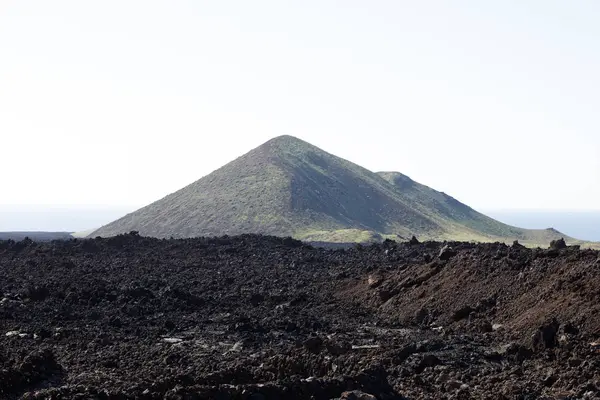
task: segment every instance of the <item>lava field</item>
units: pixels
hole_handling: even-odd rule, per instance
[[[548,249],[529,249],[519,245],[425,242],[397,243],[393,242],[342,249],[315,248],[292,239],[249,235],[234,237],[158,240],[133,233],[110,238],[46,242],[0,241],[0,399],[232,399],[249,400],[294,399],[600,399],[600,264],[598,251],[556,245]]]

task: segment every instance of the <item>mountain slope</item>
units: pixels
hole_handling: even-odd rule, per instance
[[[545,229],[523,229],[505,224],[476,211],[445,193],[437,191],[419,183],[398,172],[378,172],[377,174],[384,178],[396,188],[400,195],[412,199],[414,206],[433,211],[432,218],[443,218],[442,223],[450,234],[449,239],[480,240],[484,241],[495,238],[517,240],[538,244],[545,244],[552,240],[562,237],[573,243],[577,241],[551,228]],[[461,238],[459,232],[467,233],[467,237]]]
[[[277,235],[288,235],[311,240],[326,240],[332,237],[337,241],[349,241],[379,238],[383,235],[416,236],[422,238],[477,240],[497,240],[546,241],[562,236],[553,230],[533,231],[508,226],[483,215],[445,194],[424,186],[397,172],[374,173],[291,136],[282,136],[271,140],[192,184],[97,230],[90,236],[109,236],[136,230],[142,235],[161,237],[180,237],[229,235],[253,232]]]

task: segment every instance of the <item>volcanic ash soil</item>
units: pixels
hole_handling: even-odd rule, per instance
[[[134,233],[110,238],[39,243],[0,241],[0,399],[384,399],[600,399],[600,265],[598,252],[576,248],[528,249],[519,245],[452,243],[386,243],[345,249],[317,249],[294,240],[250,235],[209,239],[162,240],[141,237]]]

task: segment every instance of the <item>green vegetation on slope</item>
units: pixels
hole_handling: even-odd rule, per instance
[[[563,235],[555,231],[522,229],[503,224],[476,211],[445,194],[424,186],[397,172],[374,173],[291,136],[281,136],[270,141],[184,188],[93,232],[91,236],[109,236],[137,229],[142,235],[161,237],[184,237],[250,233],[260,233],[295,237],[306,240],[333,241],[369,241],[391,236],[408,238],[414,235],[421,239],[496,241],[518,240],[527,243],[544,244]]]

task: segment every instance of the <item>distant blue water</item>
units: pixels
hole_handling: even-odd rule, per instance
[[[74,232],[97,228],[112,221],[121,217],[137,208],[138,207],[94,206],[61,206],[51,205],[47,206],[43,205],[0,205],[0,232],[9,231],[55,231]]]
[[[524,228],[537,229],[554,228],[567,235],[577,239],[592,241],[600,241],[600,211],[541,211],[519,210],[501,210],[489,211],[482,211],[487,215],[508,224]]]
[[[125,207],[59,206],[12,206],[0,205],[0,231],[78,231],[97,228],[114,220],[138,208],[134,206]],[[600,211],[580,211],[576,212],[558,211],[502,210],[482,210],[484,214],[508,224],[525,228],[537,229],[554,228],[574,238],[592,241],[600,241]]]

